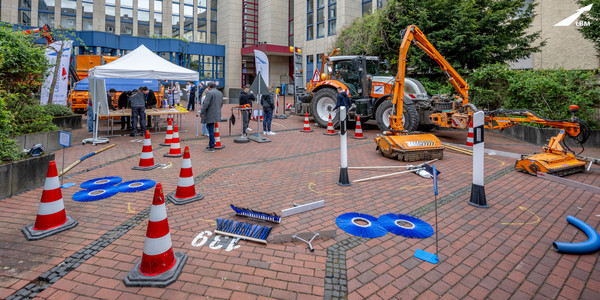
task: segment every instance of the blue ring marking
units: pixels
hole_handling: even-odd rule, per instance
[[[137,179],[139,180],[134,180],[121,183],[116,186],[119,192],[124,192],[128,193],[141,191],[149,189],[155,186],[156,184],[157,183],[153,180],[145,179]]]
[[[380,216],[378,220],[379,224],[391,233],[409,238],[425,238],[429,237],[433,235],[434,231],[431,225],[427,223],[422,220],[412,216],[400,214],[395,214],[391,213]],[[408,228],[400,226],[396,223],[398,221],[404,221],[412,224],[414,226],[412,228]]]
[[[72,200],[79,202],[86,202],[95,201],[103,199],[108,198],[117,194],[119,190],[115,186],[111,186],[103,189],[87,190],[81,190],[72,195]]]
[[[378,223],[377,218],[366,214],[352,212],[350,213],[346,213],[341,215],[336,218],[336,223],[340,229],[352,235],[367,238],[374,238],[383,236],[387,234],[387,230]],[[362,220],[368,223],[367,225],[361,225],[355,222],[357,220]]]
[[[121,182],[123,178],[116,176],[113,176],[109,177],[103,177],[90,180],[81,183],[80,187],[83,189],[94,190],[99,189],[103,189],[108,187],[113,186]]]

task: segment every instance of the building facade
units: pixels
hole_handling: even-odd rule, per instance
[[[332,52],[335,40],[342,29],[355,19],[385,7],[388,0],[184,0],[177,1],[126,0],[2,0],[0,6],[0,17],[3,22],[35,27],[45,24],[73,29],[85,43],[87,49],[79,48],[79,53],[85,53],[122,55],[135,48],[142,43],[168,60],[199,71],[203,80],[217,80],[224,89],[225,94],[235,97],[243,85],[252,83],[255,77],[254,50],[261,50],[267,54],[270,64],[269,86],[278,87],[292,82],[293,62],[291,49],[302,53],[302,66],[304,81],[309,81],[320,67],[322,55]],[[580,10],[575,0],[535,0],[537,5],[535,11],[536,15],[530,30],[541,31],[541,36],[547,43],[540,52],[518,62],[511,63],[514,68],[530,69],[549,68],[582,69],[597,69],[600,65],[597,53],[590,42],[584,39],[577,30],[577,26],[588,26],[571,17]],[[556,25],[569,17],[575,21],[568,24]],[[173,37],[182,39],[163,39]]]

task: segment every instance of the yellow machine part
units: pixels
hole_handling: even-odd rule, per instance
[[[408,162],[425,160],[442,159],[444,147],[442,143],[435,135],[417,132],[405,133],[396,133],[384,132],[384,135],[376,137],[375,140],[377,147],[381,154],[390,158],[396,158],[399,160]]]
[[[523,156],[520,160],[516,160],[515,167],[518,170],[535,175],[539,172],[545,173],[558,176],[564,176],[584,171],[586,163],[587,162],[576,159],[573,155],[568,153],[564,154],[548,153],[539,153],[529,156]]]

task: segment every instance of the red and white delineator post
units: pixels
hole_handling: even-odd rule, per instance
[[[339,179],[337,184],[341,186],[350,186],[351,184],[349,180],[348,174],[347,153],[347,119],[346,108],[343,106],[341,106],[339,111],[340,115],[340,150],[341,162]]]
[[[484,111],[479,111],[473,114],[473,119],[472,123],[473,129],[472,133],[473,153],[473,180],[469,204],[481,208],[485,208],[490,207],[487,205],[484,184],[484,178],[485,180],[484,171]]]

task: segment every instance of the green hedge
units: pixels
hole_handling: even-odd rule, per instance
[[[507,64],[495,64],[478,69],[464,77],[469,84],[471,102],[480,109],[493,110],[500,108],[509,109],[529,109],[537,112],[542,116],[549,119],[565,119],[570,118],[571,114],[568,110],[569,105],[578,105],[581,109],[576,115],[587,122],[594,128],[600,128],[600,124],[594,117],[595,109],[600,107],[600,85],[595,71],[566,70],[562,69],[530,70],[510,70]],[[445,78],[417,77],[427,88],[429,94],[456,93]]]
[[[48,104],[43,106],[42,106],[45,112],[50,115],[54,117],[59,117],[70,116],[75,115],[69,107],[63,105],[57,104]]]

